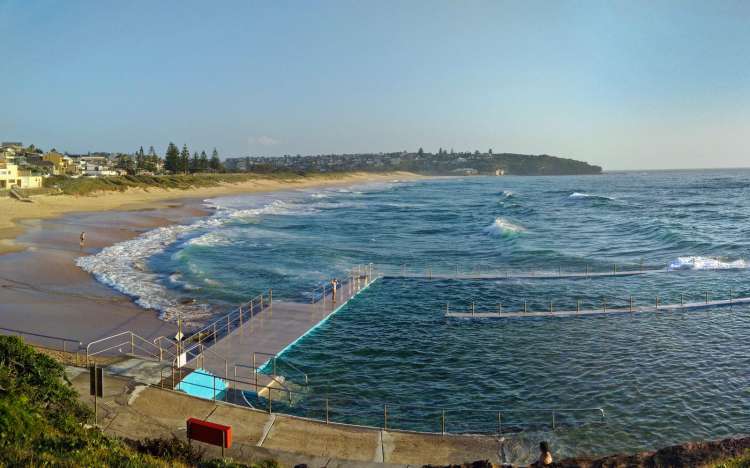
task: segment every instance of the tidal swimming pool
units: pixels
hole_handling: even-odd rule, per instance
[[[608,278],[596,280],[442,281],[382,279],[286,352],[282,357],[310,374],[310,390],[289,412],[323,418],[327,399],[331,420],[382,427],[386,411],[388,427],[439,432],[444,420],[447,432],[498,433],[498,411],[504,433],[522,431],[505,437],[515,442],[520,459],[532,453],[540,438],[550,440],[559,456],[645,450],[697,439],[710,439],[747,433],[750,426],[750,357],[746,347],[750,339],[750,308],[746,306],[687,311],[562,318],[530,318],[495,320],[446,319],[443,315],[446,301],[466,304],[481,297],[478,308],[501,302],[519,304],[523,297],[537,297],[540,306],[546,303],[541,294],[556,295],[561,304],[573,304],[579,296],[594,303],[604,294],[622,298],[626,292],[638,291],[635,301],[647,302],[660,290],[665,302],[679,301],[679,294],[698,300],[708,289],[715,295],[733,286],[735,297],[745,294],[746,272],[685,272],[642,278]],[[552,432],[551,409],[559,409]],[[596,407],[604,410],[605,418],[601,425]],[[573,413],[563,409],[585,409]]]

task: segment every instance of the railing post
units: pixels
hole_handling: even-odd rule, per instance
[[[581,302],[580,299],[577,299],[576,310],[577,313],[580,313],[580,306]]]
[[[705,293],[705,301],[707,305],[709,302],[709,293],[707,290]]]
[[[272,368],[273,376],[276,377],[277,375],[277,358],[278,357],[274,356],[272,362]]]
[[[616,264],[613,264],[613,275],[616,275],[617,271],[616,266]]]
[[[632,312],[633,310],[633,298],[631,294],[629,297],[629,311]]]
[[[603,297],[603,312],[606,312],[606,307],[607,303],[606,301],[606,297]]]
[[[556,428],[556,414],[554,409],[552,412],[552,426],[553,432]]]
[[[549,312],[552,313],[553,311],[553,302],[554,301],[550,300],[549,305]]]
[[[272,388],[269,384],[268,391],[268,411],[270,415],[272,412]]]
[[[134,336],[132,332],[131,332],[130,336],[131,340],[131,355],[134,355]]]
[[[215,345],[216,343],[216,336],[217,332],[216,327],[216,322],[214,322],[213,325],[213,339]]]
[[[327,425],[329,422],[329,400],[326,396],[325,403],[325,421]]]
[[[445,410],[442,410],[441,419],[441,433],[444,435],[446,432],[446,421]]]
[[[502,428],[501,413],[499,410],[497,416],[498,430],[498,434],[502,434]]]
[[[659,299],[658,294],[655,298],[655,307],[657,311],[659,307]]]
[[[387,419],[388,415],[387,408],[387,404],[384,404],[384,415],[383,430],[387,430]]]
[[[732,288],[729,288],[729,299],[730,309],[731,309],[733,302],[733,293]]]
[[[680,302],[681,308],[684,308],[684,295],[682,292],[680,295]]]
[[[524,307],[523,312],[526,313],[527,313],[527,300],[524,299]]]
[[[215,374],[213,377],[212,375],[213,385],[213,391],[212,398],[215,403],[216,399],[216,379]]]
[[[472,302],[472,316],[476,315],[475,314],[475,304],[476,303]]]
[[[256,364],[256,354],[254,351],[252,357],[253,366],[255,381],[255,386],[256,394],[258,391],[258,370]]]

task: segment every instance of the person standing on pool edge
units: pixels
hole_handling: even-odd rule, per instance
[[[82,250],[84,247],[86,232],[84,231],[82,232],[81,232],[79,240],[80,249]]]
[[[336,278],[334,278],[331,280],[332,288],[332,303],[335,304],[336,300],[336,294],[338,282]]]

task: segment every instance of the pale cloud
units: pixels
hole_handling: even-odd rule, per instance
[[[282,142],[272,137],[263,135],[264,136],[255,136],[249,138],[249,143],[252,145],[269,146],[273,146],[281,143]]]

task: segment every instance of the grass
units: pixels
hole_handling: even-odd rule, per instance
[[[734,458],[722,461],[711,465],[711,468],[750,468],[750,449],[744,455]]]
[[[89,177],[74,178],[63,176],[53,176],[44,180],[45,187],[55,189],[61,194],[74,195],[88,195],[96,192],[117,191],[123,191],[134,188],[139,188],[147,190],[150,188],[187,190],[199,187],[208,187],[245,182],[260,179],[269,180],[290,181],[313,177],[318,178],[328,177],[327,175],[313,174],[303,174],[288,172],[272,172],[270,173],[230,173],[152,176],[146,175],[135,175],[93,178]]]
[[[134,467],[247,467],[228,460],[202,460],[202,453],[190,448],[186,442],[177,439],[165,440],[125,441],[105,435],[98,428],[90,426],[91,411],[78,400],[78,395],[64,376],[63,367],[49,356],[36,351],[17,337],[0,336],[0,466],[18,466],[107,467],[111,466]],[[252,467],[259,468],[273,468],[279,465],[270,461]]]

